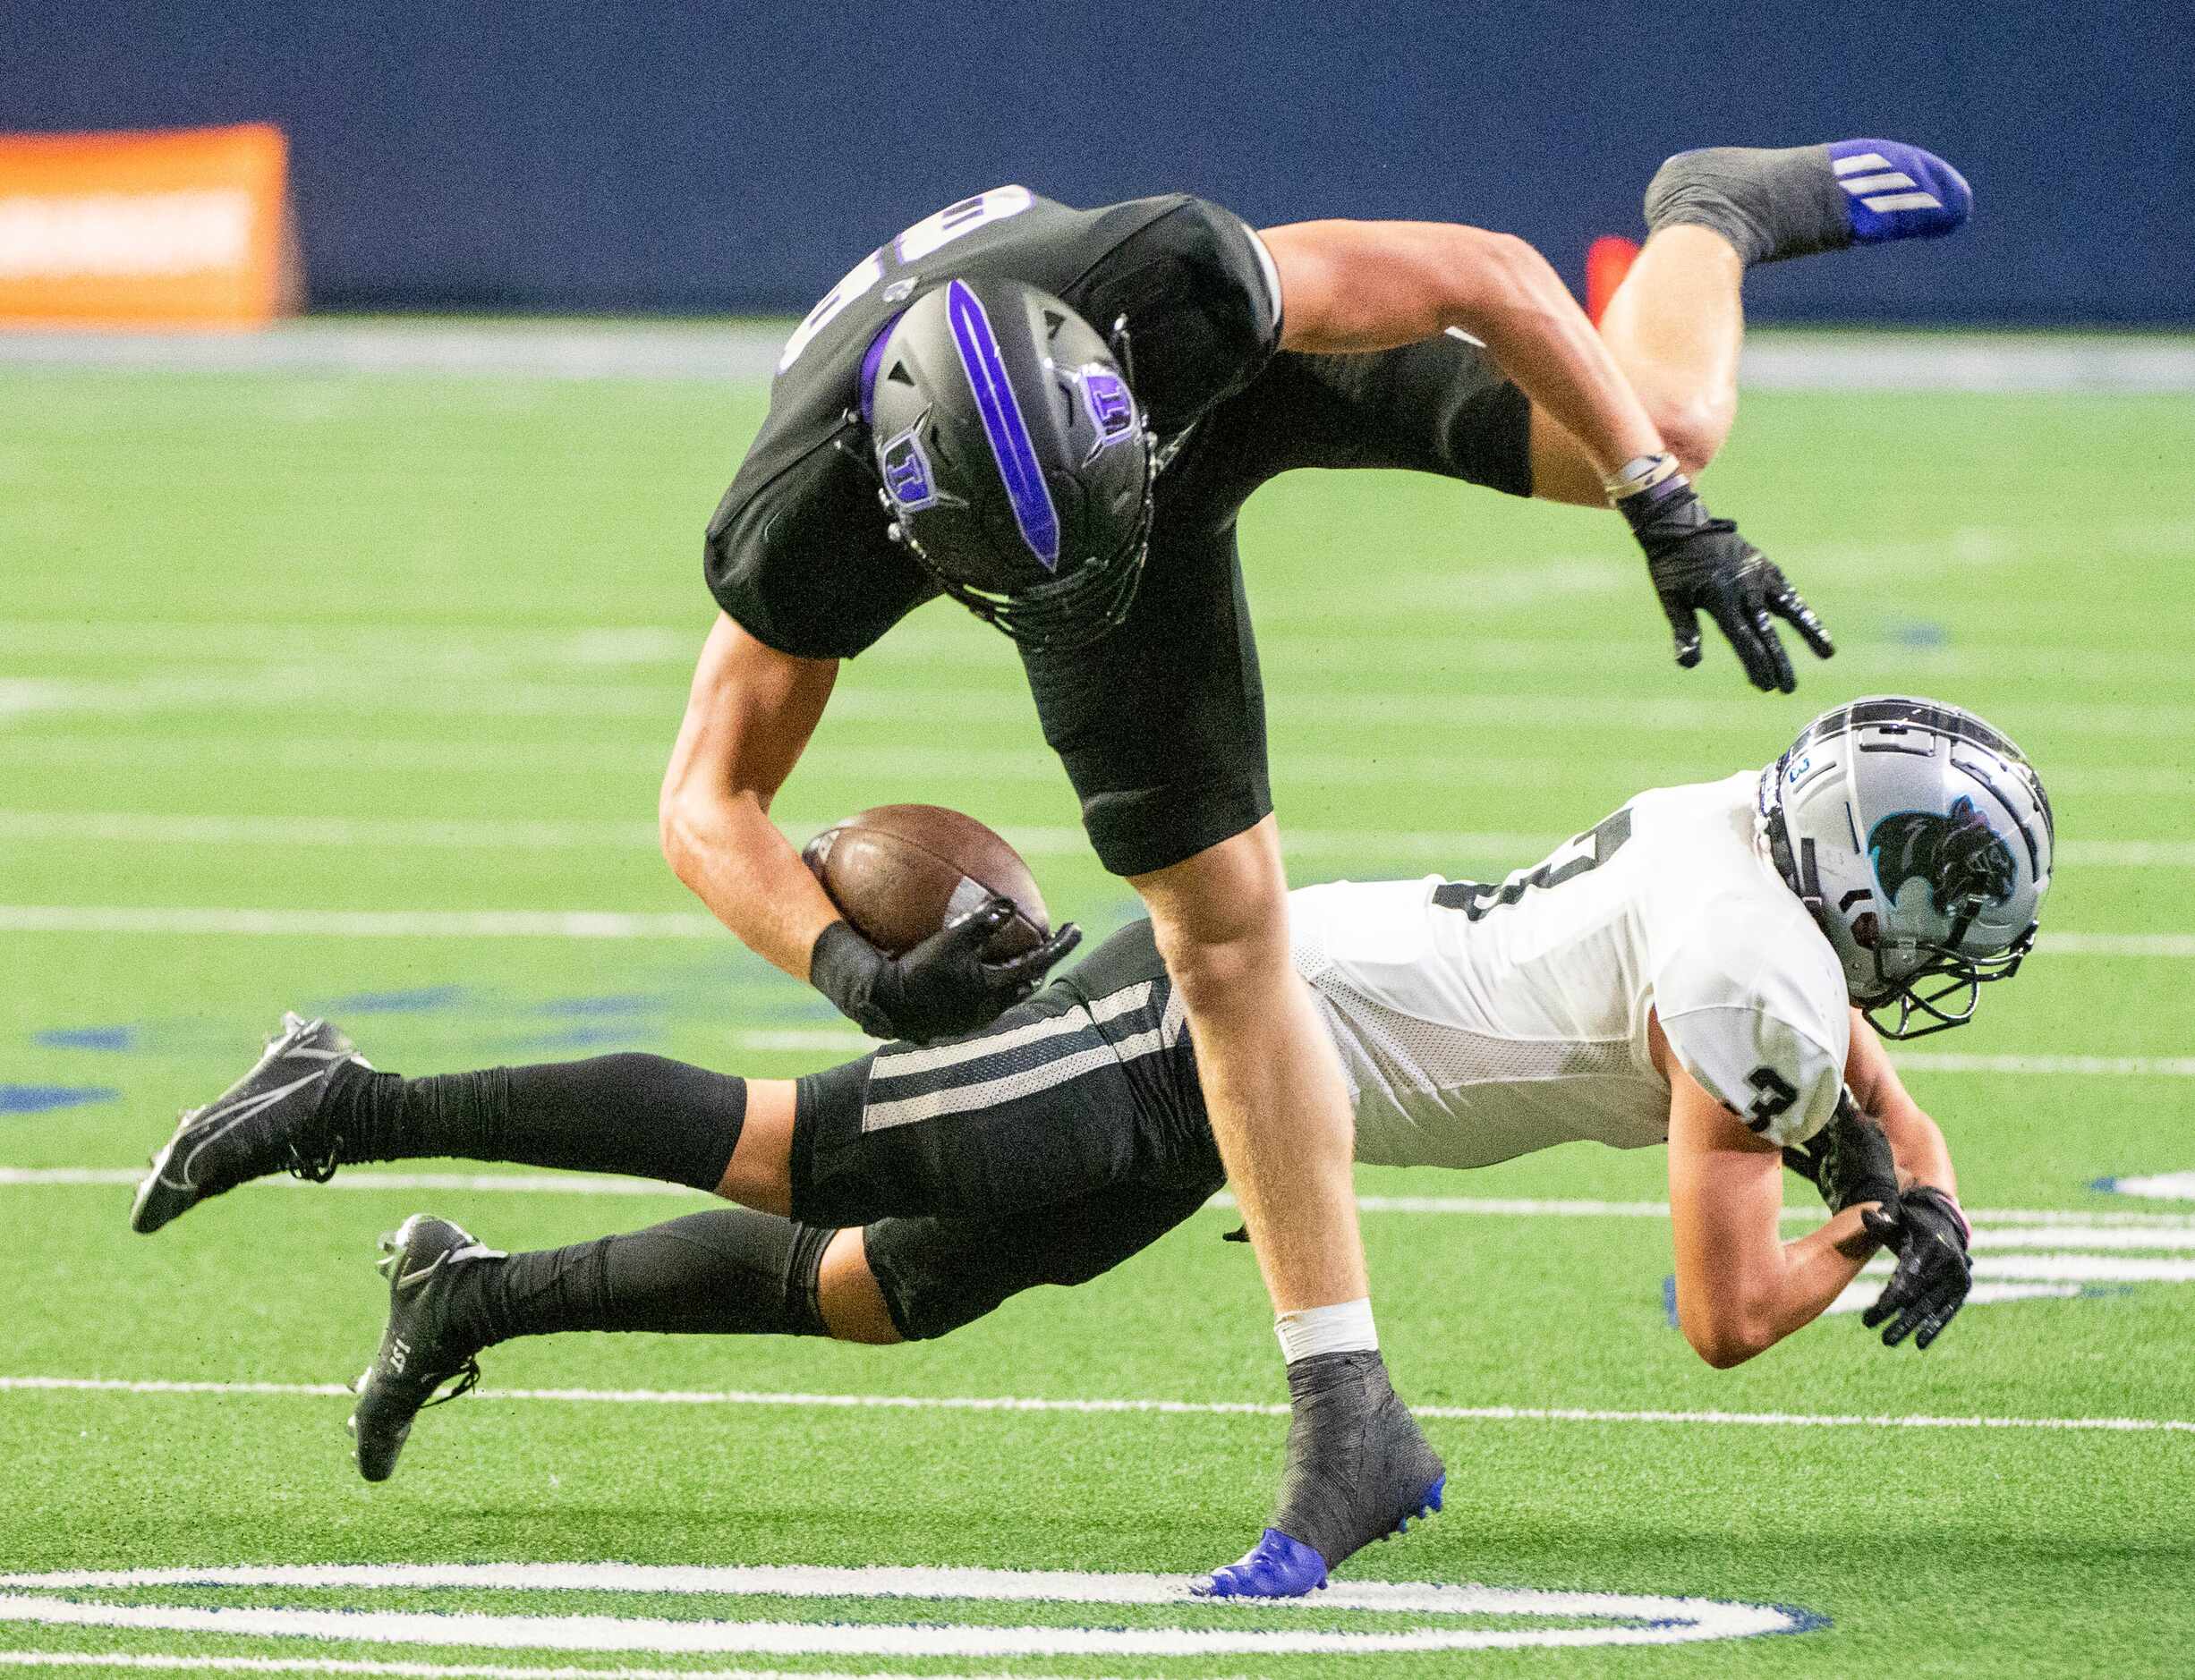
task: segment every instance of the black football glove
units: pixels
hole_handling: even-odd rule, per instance
[[[1032,950],[1004,961],[986,961],[984,948],[1016,912],[1011,900],[997,896],[895,958],[887,956],[845,921],[834,922],[819,936],[811,955],[811,982],[871,1036],[923,1043],[979,1030],[1008,1008],[1032,995],[1048,971],[1080,942],[1080,929],[1069,922]]]
[[[1897,1260],[1892,1277],[1877,1299],[1862,1315],[1862,1324],[1870,1328],[1887,1323],[1881,1338],[1886,1346],[1897,1346],[1910,1334],[1918,1349],[1927,1349],[1957,1314],[1972,1285],[1967,1224],[1953,1199],[1934,1186],[1914,1185],[1901,1193],[1893,1208],[1862,1212],[1862,1224],[1867,1234],[1896,1251]]]
[[[1894,1209],[1900,1195],[1894,1158],[1887,1138],[1881,1126],[1859,1109],[1849,1091],[1842,1092],[1832,1120],[1804,1143],[1782,1150],[1786,1167],[1816,1185],[1831,1214],[1872,1201]]]
[[[1789,621],[1817,658],[1831,658],[1834,647],[1824,626],[1776,566],[1739,535],[1732,522],[1712,518],[1681,473],[1616,502],[1646,555],[1651,577],[1674,635],[1676,663],[1689,669],[1701,660],[1701,635],[1696,614],[1706,611],[1731,642],[1754,687],[1792,692],[1796,683],[1791,666],[1771,620],[1772,614]]]

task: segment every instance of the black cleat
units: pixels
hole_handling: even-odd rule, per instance
[[[365,1481],[379,1482],[390,1478],[419,1411],[458,1397],[477,1386],[481,1374],[475,1355],[481,1344],[454,1328],[449,1321],[450,1280],[455,1270],[482,1258],[503,1258],[501,1252],[486,1249],[455,1223],[419,1213],[379,1241],[383,1256],[377,1268],[391,1280],[388,1323],[375,1359],[353,1386],[356,1402],[347,1426],[354,1438],[353,1456]],[[456,1386],[438,1397],[435,1391],[455,1378]]]
[[[1255,1548],[1235,1564],[1216,1570],[1196,1591],[1209,1597],[1297,1597],[1326,1585],[1327,1571],[1373,1541],[1404,1532],[1412,1515],[1428,1515],[1442,1507],[1445,1468],[1392,1388],[1378,1353],[1363,1351],[1315,1355],[1291,1362],[1288,1373],[1293,1405],[1284,1473],[1274,1517]]]
[[[184,1112],[172,1138],[151,1159],[149,1171],[136,1191],[130,1220],[133,1230],[151,1234],[203,1200],[255,1178],[285,1170],[315,1183],[333,1176],[340,1140],[319,1135],[314,1123],[336,1071],[346,1065],[370,1066],[340,1031],[321,1019],[307,1021],[290,1012],[255,1066],[211,1104]]]

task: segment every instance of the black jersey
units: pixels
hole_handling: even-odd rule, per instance
[[[1165,195],[1084,212],[1008,186],[961,201],[914,225],[865,259],[819,302],[789,339],[777,368],[769,414],[708,528],[705,568],[710,590],[721,607],[762,641],[796,657],[840,658],[858,653],[938,589],[918,564],[888,537],[857,390],[864,353],[925,280],[948,275],[1013,278],[1059,296],[1104,335],[1125,322],[1136,394],[1161,438],[1178,434],[1252,381],[1274,353],[1280,323],[1267,259],[1246,224],[1224,209],[1186,194]]]

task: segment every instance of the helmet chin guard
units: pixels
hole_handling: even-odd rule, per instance
[[[1974,1014],[1982,985],[2012,977],[2033,947],[2041,898],[2048,887],[2055,853],[2055,819],[2038,776],[2016,745],[1970,713],[1926,700],[1876,696],[1835,708],[1816,719],[1760,778],[1757,823],[1778,872],[1806,905],[1839,957],[1852,1001],[1884,1037],[1905,1040],[1965,1023]]]

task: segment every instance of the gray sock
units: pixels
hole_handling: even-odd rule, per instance
[[[1790,148],[1714,148],[1679,154],[1665,162],[1650,182],[1644,204],[1649,232],[1677,225],[1703,225],[1729,239],[1748,266],[1847,248],[1852,242],[1847,200],[1832,168],[1826,143]]]

